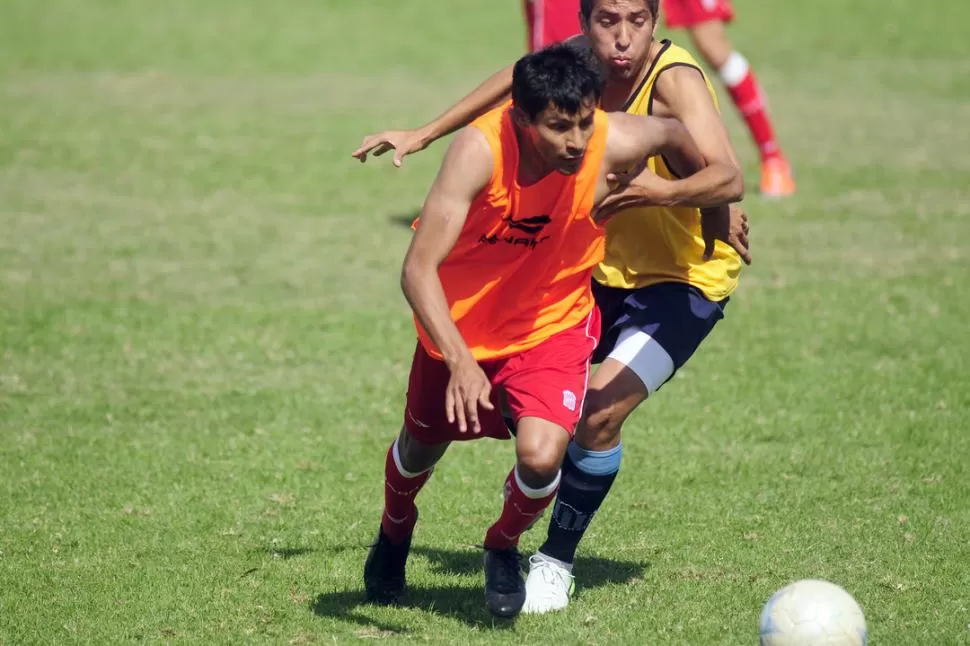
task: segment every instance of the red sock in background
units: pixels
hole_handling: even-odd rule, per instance
[[[486,535],[485,548],[502,550],[516,547],[520,536],[554,499],[560,483],[560,477],[558,473],[552,483],[541,489],[533,489],[525,485],[519,477],[515,467],[506,478],[505,489],[505,501],[501,515],[497,522],[490,527]]]
[[[431,475],[432,468],[417,474],[408,472],[401,466],[398,452],[397,439],[389,448],[385,463],[385,503],[381,523],[383,531],[393,543],[399,543],[405,540],[413,531],[417,518],[417,508],[414,502],[416,496]]]
[[[773,128],[766,109],[764,95],[758,82],[745,58],[737,52],[733,52],[719,72],[720,76],[747,125],[750,132],[757,145],[763,161],[775,158],[781,158],[782,154],[775,139]]]

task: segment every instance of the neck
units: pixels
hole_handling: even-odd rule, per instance
[[[662,43],[654,39],[649,48],[647,57],[637,74],[627,78],[608,78],[601,102],[601,107],[606,111],[621,111],[632,98],[648,74],[662,47]]]
[[[529,138],[523,134],[519,127],[515,126],[515,131],[518,144],[519,154],[517,175],[516,179],[520,186],[528,186],[538,182],[555,170],[543,161]]]

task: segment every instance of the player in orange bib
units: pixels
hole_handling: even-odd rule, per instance
[[[454,137],[424,204],[402,270],[402,288],[413,310],[419,339],[410,372],[403,429],[388,450],[385,463],[385,505],[378,535],[365,564],[364,578],[368,600],[395,603],[405,590],[405,565],[417,516],[415,497],[452,441],[490,437],[508,439],[513,428],[517,460],[505,482],[505,502],[499,518],[488,530],[484,539],[486,604],[494,616],[516,616],[526,599],[516,546],[520,535],[556,495],[564,455],[581,414],[592,354],[600,335],[600,323],[591,288],[592,272],[604,256],[604,231],[592,212],[614,187],[615,176],[639,165],[648,156],[663,153],[697,170],[704,160],[683,126],[675,120],[606,113],[597,108],[603,85],[601,73],[588,51],[562,44],[525,57],[514,66],[511,101],[485,114]],[[500,409],[508,408],[508,425]]]
[[[530,559],[525,613],[542,613],[566,608],[574,588],[573,563],[585,531],[616,481],[623,455],[622,427],[630,414],[659,391],[692,356],[722,318],[740,278],[742,262],[749,262],[746,221],[724,205],[737,201],[744,188],[740,170],[719,112],[712,84],[690,54],[669,41],[654,38],[660,0],[580,0],[584,36],[571,42],[588,47],[608,72],[600,107],[640,115],[674,117],[685,125],[708,165],[696,175],[666,154],[648,159],[649,172],[633,180],[621,194],[613,194],[598,209],[598,214],[615,213],[607,222],[605,257],[594,273],[593,293],[602,316],[602,337],[592,362],[600,367],[591,376],[582,420],[566,453],[556,502],[552,505],[546,541]],[[512,88],[510,67],[498,73],[425,127],[410,131],[389,131],[365,138],[355,156],[371,151],[378,155],[394,149],[394,166],[400,166],[403,158],[465,124],[501,100]],[[683,176],[692,182],[674,181]]]

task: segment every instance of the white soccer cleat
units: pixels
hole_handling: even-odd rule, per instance
[[[558,563],[539,553],[536,553],[529,558],[530,569],[526,582],[526,600],[521,613],[532,614],[541,614],[566,608],[574,589],[574,578],[570,571]]]

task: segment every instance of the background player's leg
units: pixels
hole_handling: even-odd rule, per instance
[[[624,420],[649,394],[640,377],[624,364],[614,359],[606,359],[592,378],[587,395],[583,419],[563,461],[560,486],[545,542],[536,554],[530,558],[530,570],[526,585],[526,602],[523,612],[539,614],[565,608],[573,589],[572,562],[579,543],[590,521],[605,499],[618,473],[622,452],[620,429]]]
[[[560,479],[560,467],[570,436],[564,428],[554,423],[535,417],[523,417],[517,422],[516,439],[517,462],[505,481],[505,500],[500,518],[488,530],[485,540],[486,605],[493,614],[503,617],[512,617],[520,611],[525,601],[525,587],[518,560],[517,546],[519,538],[533,520],[541,514],[554,498]]]
[[[608,493],[619,470],[622,452],[620,433],[622,424],[634,409],[648,397],[648,390],[639,376],[623,363],[608,357],[592,377],[586,399],[583,421],[580,425],[563,463],[560,488],[550,521],[547,539],[538,552],[554,560],[570,571],[577,547],[588,525]]]
[[[725,24],[719,20],[710,20],[687,27],[697,50],[710,66],[717,71],[744,120],[759,150],[762,163],[762,174],[761,191],[764,196],[779,197],[794,194],[795,186],[789,166],[778,145],[765,103],[765,96],[747,60],[734,49],[727,36]]]

